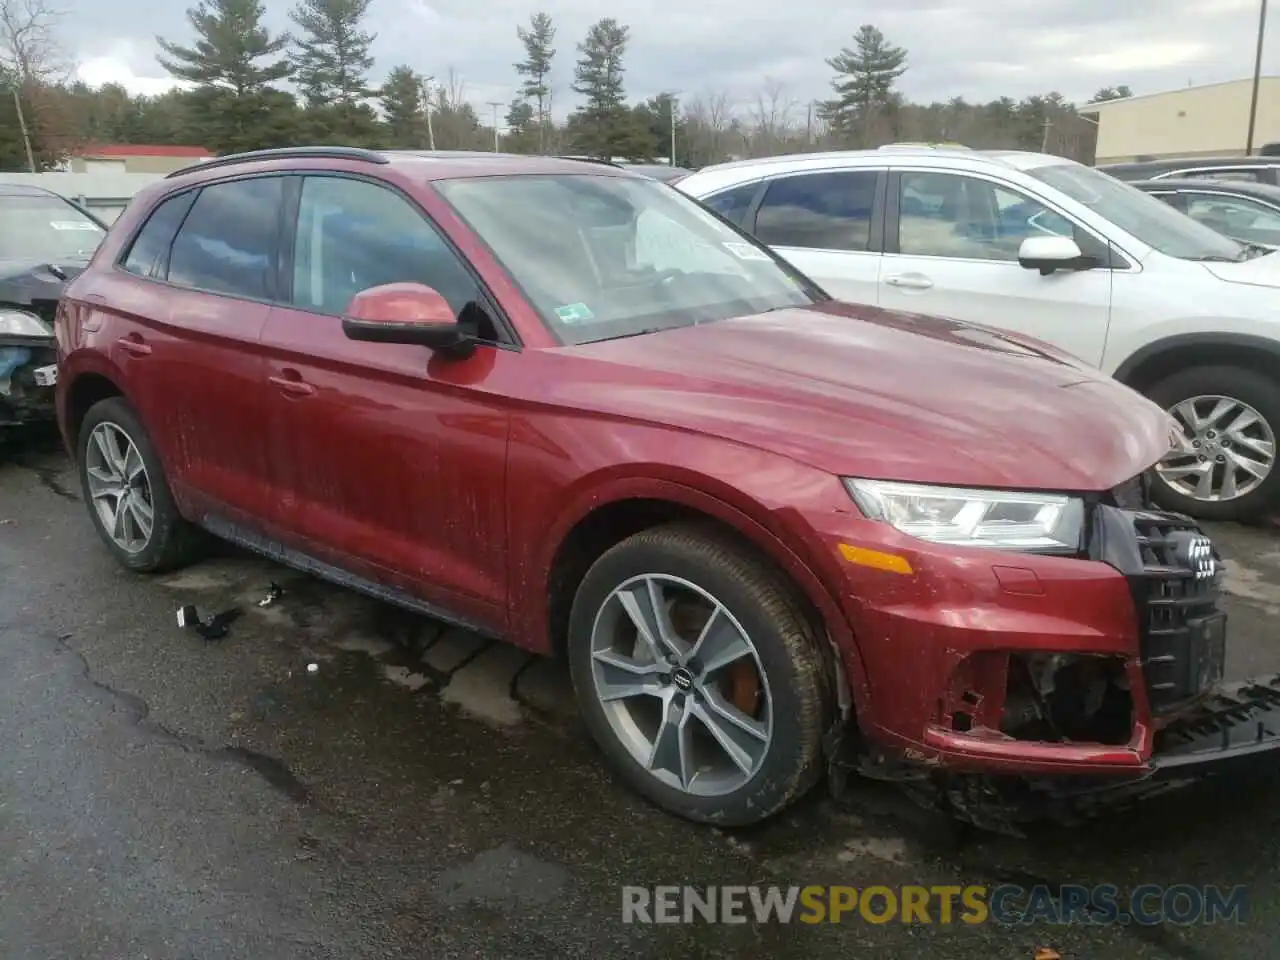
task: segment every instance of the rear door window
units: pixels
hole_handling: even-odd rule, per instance
[[[174,241],[169,260],[168,281],[182,286],[249,299],[268,300],[274,296],[280,219],[284,177],[259,177],[213,184],[202,188]]]
[[[770,183],[756,216],[755,233],[759,240],[771,246],[842,251],[867,251],[871,244],[871,227],[878,175],[877,171],[857,170],[793,175],[779,178]]]

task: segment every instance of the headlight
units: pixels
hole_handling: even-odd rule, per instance
[[[869,518],[886,522],[905,534],[938,543],[1032,552],[1067,553],[1079,550],[1084,516],[1083,501],[1070,496],[928,486],[904,483],[845,478],[845,485],[859,507]]]
[[[35,315],[24,311],[0,309],[0,335],[46,338],[54,335],[53,331],[42,319]]]

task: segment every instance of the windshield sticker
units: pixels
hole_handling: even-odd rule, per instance
[[[580,302],[559,307],[554,310],[560,321],[567,324],[573,324],[593,320],[595,315],[584,303]]]
[[[96,225],[88,221],[51,221],[49,225],[52,229],[62,231],[87,231],[96,232],[100,229]]]
[[[734,242],[726,242],[722,245],[741,260],[769,261],[770,259],[768,255],[746,243]]]

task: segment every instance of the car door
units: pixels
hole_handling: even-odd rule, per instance
[[[838,299],[873,305],[877,302],[877,286],[883,238],[883,173],[872,168],[794,173],[770,179],[754,202],[754,208],[744,218],[746,229]]]
[[[1109,322],[1112,278],[1110,269],[1060,270],[1046,275],[1018,264],[1020,242],[1034,235],[1068,235],[1104,263],[1115,262],[1106,243],[1042,201],[1006,183],[974,174],[904,169],[889,177],[885,251],[880,276],[880,306],[987,324],[1040,338],[1097,365],[1102,361]]]
[[[1189,216],[1219,233],[1238,240],[1273,246],[1280,245],[1280,209],[1242,195],[1188,190],[1183,192],[1184,210]]]
[[[336,175],[308,175],[295,181],[295,225],[285,304],[273,308],[263,336],[274,481],[285,510],[286,540],[293,549],[378,582],[411,592],[443,613],[499,629],[505,620],[505,463],[508,414],[503,401],[489,389],[521,360],[513,338],[493,320],[499,312],[469,267],[416,203],[384,183]],[[477,330],[487,342],[466,360],[447,360],[420,346],[356,342],[344,336],[341,317],[356,292],[402,280],[426,284],[441,293],[458,312],[474,301],[487,304]]]
[[[266,398],[259,341],[275,293],[283,193],[281,176],[230,179],[196,188],[163,201],[146,221],[121,263],[130,285],[115,292],[111,301],[123,324],[112,351],[169,472],[177,495],[195,516],[220,515],[270,523],[274,506],[263,424]]]

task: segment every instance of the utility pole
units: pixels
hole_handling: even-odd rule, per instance
[[[1052,121],[1047,115],[1043,125],[1044,127],[1041,153],[1048,153],[1050,133],[1052,126]]]
[[[670,117],[670,139],[669,166],[675,168],[676,142],[676,98],[680,91],[672,91],[668,96],[668,102]]]
[[[37,173],[31,141],[22,106],[21,98],[16,84],[11,89],[21,133],[24,143],[28,163],[29,171],[33,174]]]
[[[430,151],[435,151],[435,143],[431,111],[431,104],[432,86],[434,82],[434,76],[427,76],[422,82],[423,99],[429,146]]]
[[[1252,87],[1251,103],[1246,146],[1246,156],[1252,155],[1253,149],[1263,56],[1266,25],[1268,0],[1261,0],[1255,64]]]
[[[498,110],[503,103],[489,100],[488,104],[492,109],[494,140],[494,153],[499,152]]]

